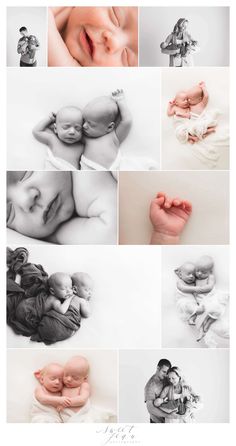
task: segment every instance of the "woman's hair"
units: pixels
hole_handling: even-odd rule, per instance
[[[178,34],[180,30],[180,25],[185,22],[188,22],[188,20],[184,18],[180,18],[176,23],[173,30],[173,33]]]
[[[176,374],[179,377],[181,385],[184,386],[182,385],[189,387],[187,383],[186,382],[185,378],[182,371],[179,367],[175,366],[173,366],[168,370],[168,374],[167,374],[168,376],[171,372]]]

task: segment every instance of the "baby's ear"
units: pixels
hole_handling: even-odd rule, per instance
[[[55,295],[55,292],[53,288],[51,287],[50,286],[49,291],[52,295]]]
[[[181,270],[182,269],[178,268],[174,270],[175,274],[180,278],[181,278]]]
[[[115,122],[111,122],[108,126],[108,133],[114,130],[115,124]]]
[[[53,129],[56,134],[57,134],[57,127],[55,122],[53,125]]]
[[[34,375],[38,381],[40,381],[41,375],[41,369],[40,369],[36,371],[35,370]]]

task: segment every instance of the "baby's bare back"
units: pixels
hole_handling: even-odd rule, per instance
[[[119,142],[117,137],[115,131],[111,132],[97,138],[91,138],[85,137],[85,146],[84,155],[90,160],[108,169],[116,159],[119,148]]]
[[[199,103],[195,105],[191,105],[190,107],[190,111],[193,113],[199,114],[199,115],[203,112],[206,107],[205,103],[203,101],[199,102]]]

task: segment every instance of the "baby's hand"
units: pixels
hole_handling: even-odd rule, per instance
[[[71,405],[71,398],[62,396],[61,399],[61,406],[64,407],[70,407]]]
[[[199,84],[200,87],[202,88],[206,86],[205,82],[203,81],[202,80]]]
[[[56,121],[56,113],[52,112],[51,112],[49,116],[50,121],[53,123]]]
[[[150,219],[152,223],[154,231],[164,236],[177,237],[181,234],[191,214],[192,210],[192,206],[190,202],[177,198],[171,198],[167,196],[164,192],[159,192],[154,200],[152,200],[150,207]]]
[[[123,89],[117,89],[116,91],[112,92],[112,97],[116,102],[120,100],[123,100],[124,98],[124,94]]]
[[[173,106],[175,105],[175,100],[170,100],[169,103],[172,107]]]

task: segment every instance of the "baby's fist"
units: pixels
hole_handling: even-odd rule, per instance
[[[124,94],[123,89],[117,89],[116,91],[112,92],[112,98],[116,101],[118,101],[124,99]]]

